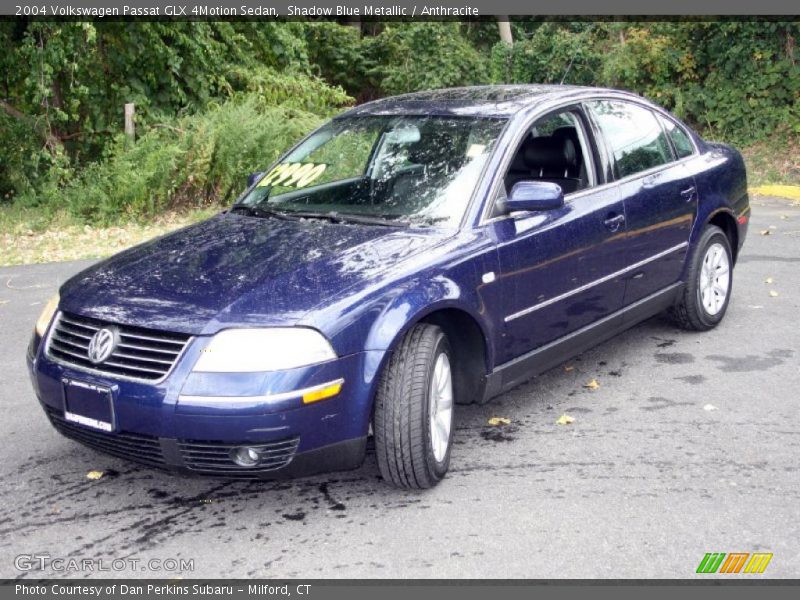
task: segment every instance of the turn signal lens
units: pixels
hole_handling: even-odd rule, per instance
[[[308,404],[323,400],[337,395],[341,390],[344,381],[340,379],[319,389],[307,392],[303,395],[302,399],[304,404]]]

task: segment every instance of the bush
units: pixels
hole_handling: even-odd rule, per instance
[[[54,212],[63,211],[85,222],[105,224],[122,220],[154,216],[166,210],[230,202],[237,191],[244,188],[247,174],[264,168],[291,144],[320,123],[321,118],[311,113],[277,106],[264,106],[263,99],[251,93],[211,108],[199,114],[152,126],[133,144],[123,136],[116,137],[106,159],[88,165],[75,180],[60,188],[50,187],[40,194],[28,193],[19,198],[22,205],[40,205]]]
[[[436,88],[489,83],[490,79],[487,60],[461,34],[459,22],[422,22],[404,23],[389,23],[379,35],[367,39],[365,50],[374,65],[368,72],[385,94],[390,95]]]
[[[540,24],[529,38],[521,38],[512,46],[499,42],[493,47],[491,64],[492,80],[498,83],[562,83],[589,85],[595,83],[597,71],[602,63],[602,56],[596,49],[592,34],[596,32],[592,23],[561,24],[548,22]]]
[[[800,23],[770,21],[692,22],[646,22],[549,22],[528,24],[533,30],[529,37],[523,37],[511,47],[498,42],[492,50],[492,79],[496,82],[521,83],[567,83],[615,87],[636,92],[661,104],[700,129],[705,135],[744,145],[774,134],[800,134],[800,69],[795,42],[800,36]]]

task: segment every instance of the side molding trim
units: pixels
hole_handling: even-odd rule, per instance
[[[506,323],[531,313],[535,311],[585,291],[595,286],[614,279],[629,272],[637,269],[649,263],[664,257],[688,246],[688,242],[681,243],[608,275],[579,287],[551,298],[540,303],[526,308],[505,317],[504,320]]]
[[[560,364],[566,360],[603,342],[666,309],[674,304],[686,284],[677,282],[626,307],[552,342],[498,366],[487,378],[484,402]]]

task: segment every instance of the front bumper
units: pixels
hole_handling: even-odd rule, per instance
[[[318,365],[273,373],[237,374],[191,373],[191,369],[202,344],[194,340],[168,377],[159,383],[125,380],[82,370],[50,358],[35,337],[28,352],[28,366],[36,394],[53,426],[66,436],[105,453],[153,467],[189,474],[224,477],[270,479],[357,468],[363,460],[369,424],[375,373],[384,353],[377,351],[361,352]],[[65,383],[75,381],[110,389],[114,416],[112,433],[99,431],[65,419]],[[341,379],[345,382],[336,396],[304,406],[298,391]],[[262,452],[260,464],[250,467],[237,466],[230,454],[240,446],[257,447]]]

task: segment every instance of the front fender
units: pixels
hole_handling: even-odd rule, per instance
[[[407,286],[406,291],[397,295],[387,304],[376,318],[366,338],[365,350],[390,350],[396,342],[414,325],[437,311],[451,309],[466,313],[474,320],[480,329],[485,341],[489,339],[485,324],[473,303],[466,301],[473,296],[469,291],[463,289],[451,278],[442,275],[423,281],[415,281],[413,285]],[[491,352],[491,344],[487,344],[487,350]]]

